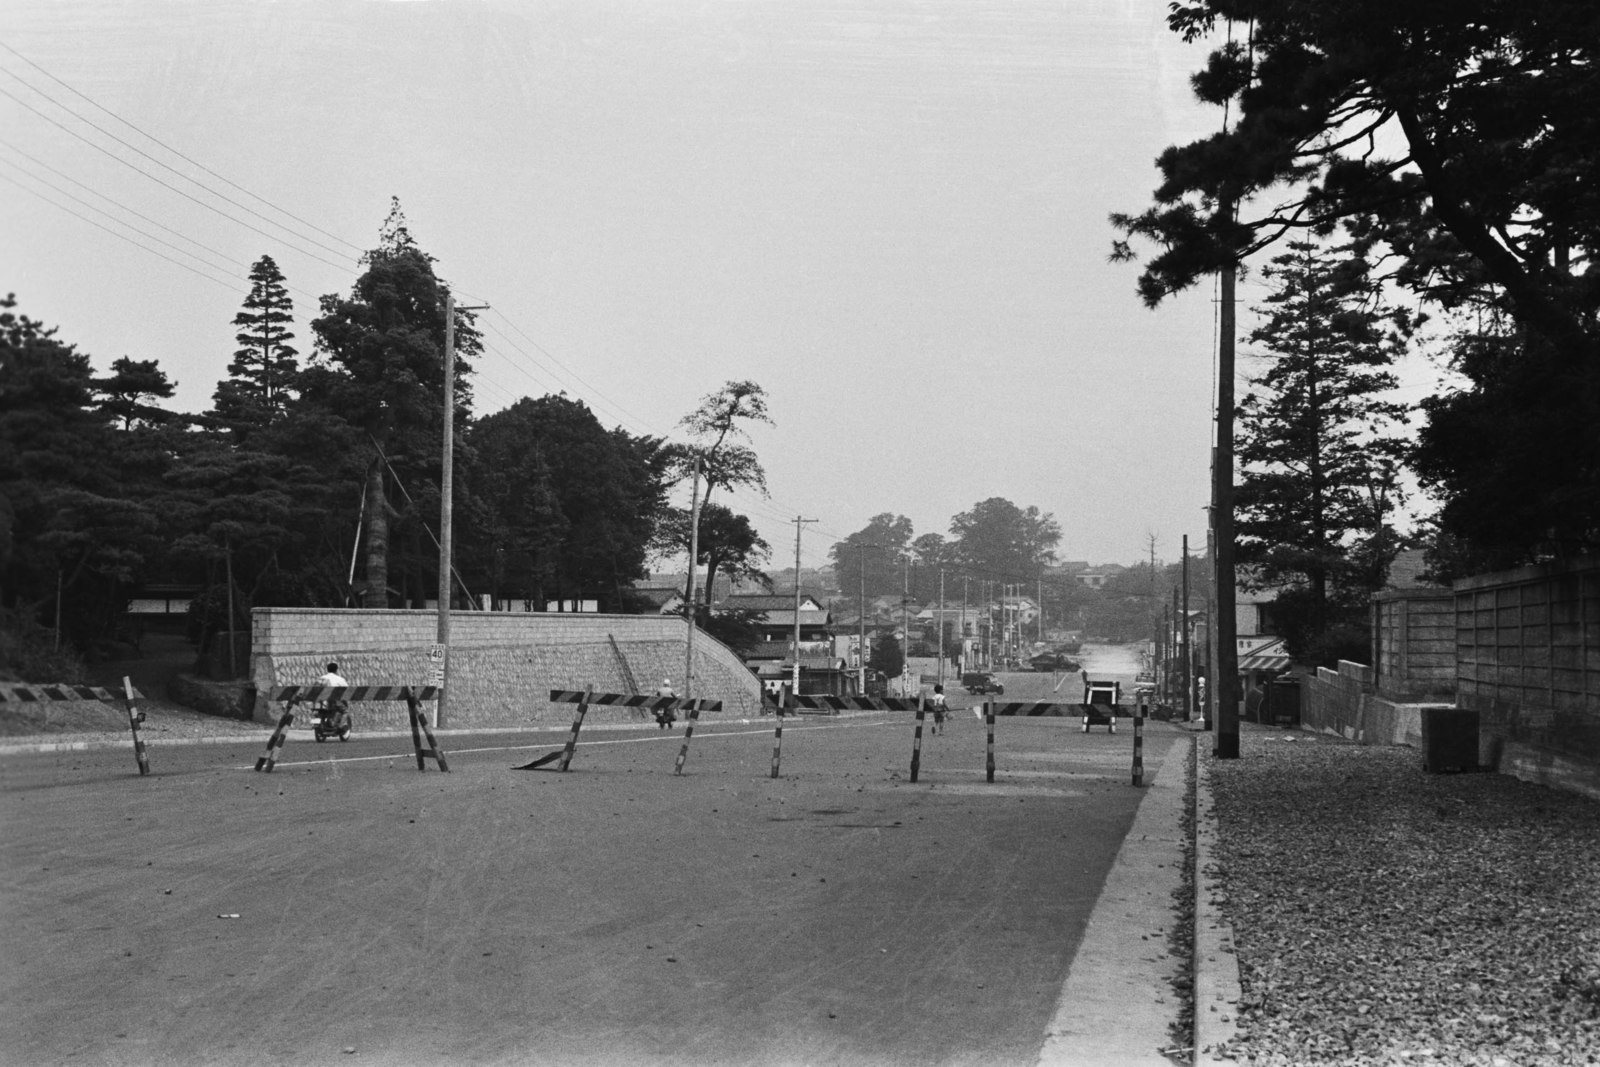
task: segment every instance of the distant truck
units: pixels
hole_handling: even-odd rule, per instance
[[[999,695],[1004,695],[1004,686],[992,672],[964,672],[960,681],[963,687],[969,694],[975,695],[993,693]]]

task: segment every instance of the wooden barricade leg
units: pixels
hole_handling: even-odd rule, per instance
[[[419,703],[408,687],[405,691],[405,698],[408,706],[418,771],[425,770],[425,757],[433,758],[441,772],[449,772],[444,754],[439,747],[430,727],[420,708]],[[423,747],[422,735],[426,736],[427,748]]]
[[[1137,787],[1142,785],[1143,767],[1143,732],[1144,714],[1146,705],[1144,700],[1140,699],[1135,705],[1134,714],[1134,732],[1132,778],[1132,785]]]
[[[562,754],[558,769],[562,772],[567,771],[574,754],[581,727],[587,711],[589,701],[592,697],[593,691],[592,686],[586,689],[584,699],[578,704],[569,737]]]
[[[125,705],[129,718],[136,759],[141,776],[149,775],[150,771],[148,755],[139,728],[145,719],[144,713],[136,710],[131,679],[125,675],[123,680]]]
[[[286,708],[268,743],[265,753],[257,761],[254,769],[259,772],[265,772],[270,773],[274,768],[278,753],[281,749],[288,729],[294,718],[293,713]]]
[[[682,746],[675,762],[675,775],[682,775],[694,728],[698,718],[699,706],[697,701],[692,703],[688,709],[684,736]]]
[[[413,740],[417,768],[420,772],[425,769],[424,752],[420,729],[422,714],[418,701],[412,697],[408,689],[406,695],[411,733]]]
[[[918,705],[915,712],[914,738],[909,780],[915,784],[918,780],[920,765],[920,755],[925,717],[925,709],[923,701],[919,696]]]
[[[986,699],[984,703],[985,719],[987,734],[986,763],[986,781],[992,783],[995,779],[994,730],[995,723],[994,702]]]
[[[770,777],[774,779],[780,778],[780,767],[783,720],[786,708],[790,706],[792,694],[786,693],[776,708],[776,721],[774,737],[774,743]]]

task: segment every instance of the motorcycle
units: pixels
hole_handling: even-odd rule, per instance
[[[352,726],[351,717],[347,706],[343,701],[315,702],[311,708],[310,718],[315,740],[320,743],[331,737],[336,737],[341,741],[348,740]]]

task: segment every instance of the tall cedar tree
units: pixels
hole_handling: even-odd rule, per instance
[[[1289,586],[1304,590],[1305,619],[1291,636],[1292,652],[1306,652],[1328,630],[1330,600],[1361,604],[1379,584],[1397,545],[1389,520],[1399,502],[1396,484],[1404,446],[1393,434],[1404,423],[1405,407],[1383,397],[1397,382],[1390,368],[1413,327],[1406,312],[1384,308],[1367,262],[1348,247],[1325,248],[1296,241],[1263,272],[1275,290],[1257,310],[1262,322],[1249,336],[1266,366],[1240,405],[1238,455],[1242,468],[1236,499],[1239,561],[1256,587]]]
[[[286,289],[284,276],[270,255],[262,255],[250,272],[251,289],[235,319],[237,349],[228,369],[230,377],[219,383],[214,394],[214,415],[221,424],[243,436],[270,425],[281,419],[290,400],[299,370],[296,349],[288,343],[292,339],[293,303]]]
[[[363,607],[388,607],[390,602],[390,526],[407,494],[420,500],[420,486],[438,484],[438,456],[442,439],[444,320],[446,287],[435,275],[432,258],[415,245],[397,199],[382,229],[379,246],[363,257],[367,268],[346,298],[331,293],[320,298],[321,315],[311,324],[317,338],[316,355],[323,358],[300,377],[302,392],[316,405],[360,430],[372,444],[365,512],[365,575]],[[469,416],[471,400],[469,357],[482,348],[470,313],[458,311],[455,329],[455,428]],[[391,470],[417,488],[391,493],[387,472]],[[420,592],[430,587],[414,573],[412,586]]]
[[[1230,109],[1231,125],[1224,132],[1165,150],[1157,161],[1163,178],[1147,211],[1112,216],[1117,228],[1160,247],[1141,275],[1138,288],[1149,305],[1277,242],[1310,232],[1327,237],[1342,221],[1360,241],[1387,247],[1395,280],[1445,308],[1508,316],[1516,326],[1495,343],[1456,355],[1473,387],[1427,405],[1431,425],[1422,435],[1419,463],[1446,497],[1444,534],[1474,543],[1475,558],[1507,564],[1548,552],[1593,552],[1600,541],[1600,361],[1600,273],[1592,268],[1600,242],[1600,200],[1581,176],[1600,172],[1600,108],[1595,105],[1600,53],[1600,5],[1590,0],[1458,0],[1446,4],[1401,0],[1194,0],[1173,4],[1168,24],[1188,39],[1230,31],[1192,82],[1200,100]],[[1113,259],[1133,259],[1130,243],[1115,243]]]

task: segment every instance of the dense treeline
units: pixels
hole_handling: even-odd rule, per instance
[[[293,310],[284,279],[270,256],[257,261],[236,325],[238,348],[208,412],[180,416],[158,406],[174,389],[157,363],[118,359],[107,377],[95,377],[89,357],[6,298],[0,311],[0,594],[7,661],[20,660],[19,638],[59,629],[59,643],[89,653],[116,636],[130,595],[139,586],[168,583],[205,589],[192,612],[197,639],[222,627],[245,627],[255,606],[417,606],[437,596],[446,286],[410,235],[396,204],[350,293],[322,297],[307,358],[294,347]],[[483,419],[472,414],[471,361],[481,349],[471,312],[459,311],[454,326],[456,373],[454,518],[456,593],[516,600],[591,599],[605,610],[627,610],[629,588],[670,525],[666,497],[689,447],[603,427],[584,403],[557,396],[526,399]]]
[[[1373,266],[1372,281],[1408,294],[1432,314],[1449,364],[1466,382],[1422,402],[1419,439],[1404,459],[1440,505],[1429,545],[1436,574],[1446,577],[1597,551],[1600,541],[1600,278],[1593,261],[1600,244],[1600,203],[1592,179],[1600,160],[1600,6],[1589,0],[1465,0],[1447,5],[1405,0],[1196,0],[1170,4],[1169,25],[1188,40],[1209,37],[1217,44],[1192,82],[1197,98],[1220,108],[1221,132],[1162,152],[1160,183],[1147,210],[1113,216],[1114,226],[1155,246],[1138,282],[1149,304],[1273,247],[1335,239],[1338,262]],[[1116,243],[1112,258],[1133,259],[1133,245]]]

